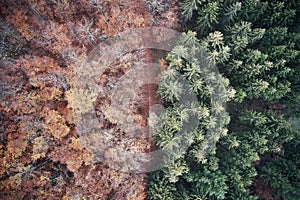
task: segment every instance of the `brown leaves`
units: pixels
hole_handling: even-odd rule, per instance
[[[28,40],[32,39],[32,35],[30,31],[30,28],[28,22],[28,18],[27,11],[22,9],[17,9],[13,10],[13,15],[10,16],[6,19],[11,23],[18,29],[22,36],[26,38]]]
[[[34,77],[34,76],[43,72],[50,73],[55,73],[63,75],[65,74],[64,70],[62,70],[58,64],[59,63],[52,58],[47,56],[24,56],[19,60],[17,64],[22,68],[27,71],[30,76],[30,77]]]
[[[83,163],[87,164],[91,163],[92,159],[92,155],[85,149],[83,145],[78,138],[72,137],[67,140],[60,146],[56,147],[55,148],[49,155],[53,161],[57,162],[58,161],[67,165],[67,167],[70,171],[75,172],[81,167]]]
[[[17,138],[12,138],[10,137],[7,145],[7,149],[9,154],[15,158],[16,158],[22,155],[22,154],[25,150],[27,146],[27,141],[25,140],[25,136],[21,136]]]
[[[62,100],[61,95],[62,97],[63,93],[62,90],[56,87],[49,87],[51,88],[46,88],[42,90],[40,94],[41,98],[41,101],[60,100]]]
[[[20,3],[5,1],[5,11],[1,13],[20,33],[28,42],[28,55],[22,55],[15,60],[21,75],[9,81],[20,83],[22,77],[22,85],[16,83],[17,92],[7,95],[9,101],[1,102],[0,110],[5,116],[0,119],[2,121],[4,142],[0,143],[0,196],[4,199],[62,199],[64,194],[66,199],[106,199],[110,197],[114,199],[145,199],[143,175],[134,177],[103,166],[99,164],[92,164],[92,154],[85,148],[73,127],[76,126],[73,116],[74,112],[84,113],[88,112],[95,107],[94,103],[98,95],[92,91],[69,89],[70,78],[75,75],[71,68],[79,66],[87,57],[87,55],[102,38],[116,34],[127,29],[148,26],[152,21],[139,0],[133,3],[109,0],[99,1],[97,7],[89,0],[72,1],[68,0],[57,0],[51,1],[39,0],[25,0]],[[118,69],[111,68],[110,73],[98,78],[99,83],[108,89],[107,83],[116,83],[129,69],[130,63],[126,66],[122,60]],[[146,141],[141,140],[140,143],[128,144],[128,146],[135,146],[143,150],[147,149]],[[143,126],[147,125],[147,121],[136,114],[136,122]],[[37,169],[45,160],[50,164],[41,169]],[[106,110],[108,118],[112,120],[110,110]],[[74,174],[74,178],[69,177],[68,174]],[[109,123],[106,128],[113,126]],[[0,3],[1,9],[4,3]],[[14,91],[9,88],[8,92]],[[6,6],[15,5],[10,8]],[[135,57],[133,54],[128,57]]]
[[[62,139],[64,137],[69,134],[70,128],[66,125],[66,121],[65,120],[57,111],[53,110],[50,110],[45,112],[45,122],[44,126],[45,130],[44,132],[46,135],[50,135],[53,136],[58,139]]]
[[[37,133],[39,129],[41,129],[42,125],[39,121],[30,116],[26,117],[24,117],[20,123],[18,125],[18,129],[15,131],[10,133],[7,138],[8,142],[6,146],[7,151],[4,153],[6,153],[6,157],[10,157],[13,159],[15,159],[26,153],[25,150],[29,147],[30,141],[37,137]],[[24,157],[25,156],[21,157],[24,158]]]
[[[140,2],[136,2],[131,4],[129,3],[125,3],[121,4],[114,2],[110,2],[107,6],[101,17],[100,15],[96,22],[96,26],[100,29],[102,33],[111,36],[131,28],[137,28],[149,26],[151,22],[150,17],[141,10],[141,6]]]
[[[129,200],[133,199],[141,200],[146,198],[146,195],[144,191],[145,186],[143,182],[144,176],[142,175],[133,175],[126,173],[121,173],[111,168],[106,167],[101,164],[97,163],[92,164],[81,168],[78,172],[74,174],[75,183],[73,188],[69,188],[64,198],[65,199],[71,199],[76,197],[84,200],[86,196],[91,199],[120,199]]]
[[[0,190],[7,189],[7,190],[11,190],[16,188],[21,184],[22,180],[21,178],[22,174],[19,173],[13,176],[10,176],[5,182],[5,183],[0,184]]]

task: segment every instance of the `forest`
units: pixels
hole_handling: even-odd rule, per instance
[[[300,0],[294,0],[76,0],[0,0],[0,193],[0,200],[29,200],[33,199],[74,200],[88,199],[121,200],[300,200]],[[156,40],[161,41],[175,34],[176,40],[172,48],[159,49],[149,48],[131,50],[134,45],[149,39],[146,30],[153,30],[153,34],[159,35]],[[153,155],[162,159],[161,166],[150,156],[150,152],[161,152]],[[150,77],[155,83],[138,85]],[[155,32],[155,30],[169,30],[165,35]],[[153,167],[142,171],[143,163]],[[155,62],[156,68],[146,68]],[[155,111],[154,105],[161,105]],[[123,40],[133,45],[123,44]]]

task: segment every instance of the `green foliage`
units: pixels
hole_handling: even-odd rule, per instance
[[[174,196],[173,195],[176,190],[176,188],[174,184],[169,182],[167,178],[163,175],[162,171],[156,171],[149,174],[148,179],[148,188],[147,192],[149,199],[154,200],[173,200],[174,198]]]
[[[158,89],[158,95],[168,101],[174,103],[179,100],[183,92],[183,84],[177,79],[173,77],[172,78],[172,74],[173,70],[167,70],[167,71],[163,73],[161,82]]]
[[[240,2],[237,2],[233,3],[225,7],[224,12],[224,16],[222,18],[222,24],[228,24],[232,22],[235,22],[236,19],[238,14],[241,10],[242,6],[242,3]]]
[[[158,15],[165,11],[168,8],[169,4],[168,6],[168,1],[156,0],[146,0],[147,3],[150,11],[151,11],[153,15]]]
[[[163,169],[164,173],[165,173],[165,177],[167,177],[170,183],[176,183],[182,175],[188,173],[189,171],[189,169],[184,159],[179,159],[174,162],[170,163],[169,163],[167,167]]]
[[[185,21],[190,20],[192,18],[193,14],[194,11],[198,10],[199,5],[200,5],[204,2],[206,1],[204,0],[186,0],[181,3],[181,7],[183,11],[182,10],[182,15]]]
[[[242,6],[242,10],[240,13],[240,17],[242,20],[255,22],[260,20],[265,13],[268,6],[268,2],[264,2],[255,0],[244,0]]]
[[[181,5],[183,17],[195,32],[189,31],[185,33],[173,51],[168,54],[167,59],[170,68],[163,74],[158,94],[168,102],[166,112],[161,118],[158,128],[154,135],[154,140],[157,146],[161,148],[172,158],[177,158],[175,162],[170,162],[160,174],[177,189],[171,196],[170,199],[240,199],[251,200],[258,199],[250,190],[254,177],[261,176],[277,192],[278,196],[287,199],[295,199],[299,198],[300,178],[299,131],[298,118],[294,116],[297,111],[289,112],[288,120],[284,117],[282,108],[277,111],[268,110],[274,105],[268,103],[299,103],[300,51],[300,20],[300,1],[267,1],[247,0],[243,1],[231,0],[186,0]],[[228,124],[231,116],[225,113],[225,106],[211,100],[216,91],[222,91],[217,97],[222,99],[233,100],[232,105],[242,109],[232,109],[233,120],[228,127],[217,128],[219,123]],[[199,104],[180,107],[178,103],[183,91],[189,93],[196,93]],[[207,52],[208,62],[199,64],[188,55],[197,53],[197,43]],[[199,120],[198,130],[181,131],[190,117],[196,115]],[[203,76],[204,68],[209,62],[216,65],[225,77],[210,73]],[[177,85],[174,72],[179,73],[189,83],[187,89],[180,89]],[[186,151],[179,148],[180,140],[176,134],[180,132],[190,146]],[[223,136],[215,149],[205,152],[209,142],[213,143],[218,142],[218,133]],[[260,106],[256,101],[263,102]],[[221,89],[222,83],[226,89]],[[214,130],[217,134],[212,134]]]
[[[151,179],[149,186],[149,191],[150,199],[174,199],[178,198],[195,199],[224,199],[227,191],[226,178],[218,169],[219,167],[218,160],[212,147],[218,140],[220,136],[226,133],[225,125],[229,123],[230,118],[225,109],[222,100],[226,102],[234,97],[234,90],[229,87],[229,81],[210,69],[210,60],[206,57],[195,57],[205,53],[199,47],[199,42],[192,31],[182,35],[178,45],[166,56],[169,63],[169,68],[162,74],[157,94],[166,101],[167,105],[166,111],[159,116],[152,114],[150,116],[150,124],[152,128],[154,142],[164,153],[165,168],[155,175],[155,179]],[[207,39],[209,43],[214,43],[217,47],[222,47],[222,35],[216,33]],[[197,97],[194,102],[182,102],[181,98],[186,97],[193,93]],[[176,187],[177,191],[173,197],[169,192],[169,185]],[[166,189],[167,193],[158,189],[155,182],[160,182]],[[197,126],[190,129],[188,125],[193,118],[197,121]],[[185,188],[185,184],[190,185],[189,189],[179,191],[179,188]],[[208,160],[204,157],[210,153]],[[200,63],[198,59],[203,59]],[[184,146],[189,147],[184,150]]]
[[[199,31],[201,38],[200,42],[204,48],[210,51],[210,59],[217,63],[219,67],[230,80],[235,88],[240,91],[239,102],[241,102],[245,92],[248,97],[262,98],[268,101],[276,101],[284,98],[287,94],[291,95],[290,88],[296,87],[291,85],[290,81],[296,81],[292,67],[296,68],[299,57],[299,44],[296,49],[297,42],[297,33],[291,31],[300,26],[296,19],[297,11],[300,3],[283,1],[271,2],[248,0],[242,2],[236,1],[211,1],[186,1],[194,9],[192,9],[197,22],[194,28]],[[254,59],[250,59],[252,52],[260,52],[262,58]],[[235,67],[234,61],[242,62],[238,68]],[[267,65],[272,62],[274,65]],[[187,7],[182,7],[184,11]],[[189,20],[193,18],[188,17]]]
[[[297,137],[293,140],[285,144],[284,147],[285,150],[284,153],[276,155],[274,160],[275,161],[271,160],[265,163],[261,170],[262,177],[265,179],[268,184],[272,186],[273,190],[277,192],[278,196],[281,195],[284,199],[291,200],[297,199],[300,195],[300,159],[299,150],[300,146],[299,139],[299,131]]]
[[[229,200],[237,200],[235,199],[244,200],[256,200],[259,198],[255,196],[249,193],[251,192],[247,191],[244,191],[240,192],[242,191],[236,192],[238,191],[233,191],[228,197]]]
[[[221,140],[221,149],[226,150],[220,153],[220,168],[228,177],[228,181],[231,191],[233,191],[228,197],[229,199],[253,199],[254,197],[250,195],[246,188],[252,184],[253,177],[257,176],[257,172],[253,164],[254,163],[260,160],[260,156],[268,152],[272,152],[276,153],[281,152],[283,143],[291,141],[294,137],[294,136],[290,129],[290,123],[284,119],[282,115],[278,116],[274,112],[268,111],[264,112],[246,111],[239,118],[242,123],[239,122],[239,128],[233,132],[229,133],[229,135]]]
[[[285,3],[282,1],[278,1],[276,2],[271,2],[267,8],[263,16],[263,18],[261,18],[261,25],[264,26],[270,27],[279,26],[284,26],[291,25],[295,19],[296,11],[295,9],[291,9],[286,7]]]
[[[205,5],[198,11],[197,28],[201,33],[208,33],[208,32],[213,30],[213,28],[217,23],[218,25],[218,17],[220,9],[218,3],[219,2],[214,1]]]
[[[194,172],[191,176],[187,177],[186,178],[188,183],[192,186],[190,191],[190,195],[191,199],[225,199],[225,194],[227,193],[228,187],[226,184],[226,176],[223,175],[219,170],[217,171],[212,171],[204,167],[203,171]]]
[[[252,144],[255,149],[261,154],[266,151],[270,152],[275,151],[280,151],[282,144],[291,140],[294,136],[290,129],[290,123],[282,117],[284,115],[278,116],[274,112],[268,111],[263,113],[261,112],[246,111],[243,116],[240,117],[241,120],[251,126],[247,126],[250,129],[249,136],[243,135],[244,139],[249,141],[249,144]]]

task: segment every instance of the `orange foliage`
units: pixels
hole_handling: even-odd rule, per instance
[[[144,174],[138,175],[126,174],[93,162],[92,155],[89,148],[84,146],[75,130],[76,126],[73,117],[72,109],[67,107],[67,94],[72,93],[69,85],[75,75],[73,68],[77,67],[86,59],[89,52],[105,38],[131,28],[137,28],[149,26],[152,22],[150,13],[146,11],[146,5],[140,0],[132,2],[126,1],[103,0],[97,7],[89,0],[72,1],[68,0],[25,0],[17,3],[13,1],[0,1],[1,8],[0,13],[26,40],[27,54],[13,59],[16,66],[24,75],[17,74],[15,79],[24,81],[17,92],[4,101],[0,101],[0,125],[3,130],[0,146],[0,198],[7,200],[26,199],[132,199],[142,200],[146,198],[145,191]],[[112,68],[110,74],[106,74],[99,78],[99,83],[105,87],[108,82],[116,82],[129,68],[129,64],[125,65],[120,61],[120,67],[117,71]],[[140,149],[145,150],[149,148],[148,141],[140,140],[131,142]],[[146,120],[138,118],[137,122],[142,126],[146,126]],[[7,76],[2,81],[8,81],[11,72],[7,72]],[[94,94],[92,101],[98,95]]]
[[[44,135],[49,136],[53,136],[58,139],[62,139],[64,137],[69,134],[70,128],[66,125],[66,121],[65,120],[57,111],[53,110],[46,110],[48,111],[43,111],[44,116],[42,117],[45,117],[45,122],[44,126],[45,132],[44,130]]]
[[[83,164],[90,164],[92,160],[92,155],[86,150],[82,144],[81,144],[79,139],[74,137],[71,137],[62,144],[61,146],[55,147],[54,151],[52,151],[49,155],[52,160],[56,162],[58,161],[66,164],[68,169],[72,172],[77,172],[82,165]]]
[[[32,35],[30,31],[30,27],[28,23],[28,15],[26,10],[20,9],[14,9],[13,11],[13,15],[8,17],[7,20],[17,28],[23,37],[24,37],[28,40],[32,39]]]

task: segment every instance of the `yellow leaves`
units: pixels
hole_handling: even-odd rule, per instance
[[[64,118],[56,111],[55,110],[51,110],[49,111],[48,111],[46,116],[45,117],[45,126],[44,124],[45,132],[49,135],[53,135],[55,138],[60,139],[67,135],[69,133],[70,129],[66,124],[66,122]]]
[[[86,150],[84,148],[83,144],[81,144],[79,139],[77,138],[71,137],[70,140],[69,148],[73,150],[74,151],[81,152],[81,153],[77,155],[75,154],[72,156],[66,161],[67,167],[70,171],[74,172],[78,170],[81,167],[82,163],[83,162],[87,164],[91,163],[92,159],[92,155]]]
[[[45,182],[49,180],[48,176],[46,176],[42,174],[39,179],[40,179],[41,182]],[[48,174],[47,173],[47,175],[48,175]]]
[[[55,100],[60,100],[61,95],[62,97],[63,91],[56,87],[48,87],[50,88],[46,88],[41,91],[41,99],[42,101]]]
[[[136,197],[133,199],[138,200],[145,200],[147,197],[146,193],[144,192],[140,193],[136,193]]]
[[[45,157],[48,149],[48,145],[45,139],[45,138],[40,136],[40,137],[35,138],[33,142],[33,145],[31,159],[34,161],[38,160],[37,159]]]
[[[66,91],[66,95],[68,103],[68,107],[72,109],[75,114],[82,114],[87,113],[92,110],[94,109],[94,103],[98,95],[95,91],[87,89],[79,88],[75,88],[71,90],[70,89],[67,93]]]
[[[144,23],[144,18],[142,16],[138,16],[134,19],[133,23],[137,25],[138,27],[142,27]]]
[[[71,172],[75,172],[81,167],[82,163],[83,162],[79,160],[75,157],[69,157],[71,158],[66,161],[67,167]]]
[[[24,150],[26,149],[27,145],[27,141],[25,141],[23,137],[18,138],[12,139],[11,139],[8,141],[7,148],[8,151],[12,157],[16,158],[21,156]]]

